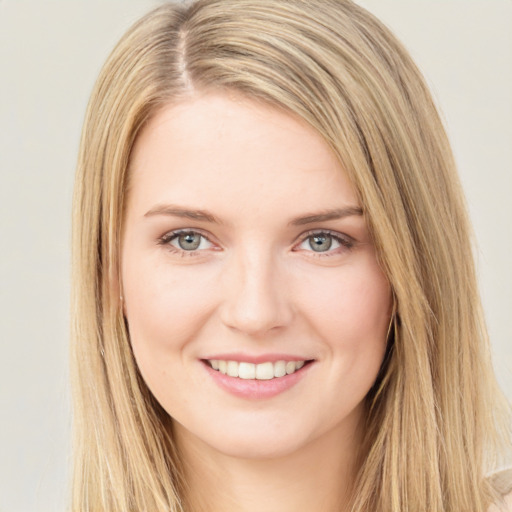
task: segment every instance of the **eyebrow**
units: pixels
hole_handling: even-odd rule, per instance
[[[158,205],[145,213],[144,217],[149,217],[157,215],[163,215],[179,217],[206,222],[220,224],[224,224],[219,219],[209,212],[205,210],[197,210],[185,208],[173,205]]]
[[[145,213],[144,217],[149,217],[157,215],[161,215],[172,216],[190,219],[198,221],[220,224],[225,224],[214,215],[206,210],[184,208],[176,205],[157,205]],[[363,216],[363,209],[358,206],[349,206],[342,208],[325,210],[319,213],[313,213],[293,219],[287,224],[293,226],[300,226],[317,222],[322,222],[340,219],[351,216]]]
[[[351,216],[363,216],[363,209],[358,206],[349,206],[344,208],[327,210],[323,212],[310,214],[292,220],[288,225],[299,226],[317,222],[322,222],[340,219]]]

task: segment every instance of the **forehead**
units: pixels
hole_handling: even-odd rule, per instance
[[[334,154],[319,134],[303,121],[283,111],[238,95],[222,93],[193,96],[177,104],[170,104],[160,110],[147,124],[137,139],[130,164],[131,182],[129,202],[142,206],[150,203],[179,202],[190,203],[197,207],[227,209],[232,206],[248,213],[264,208],[294,206],[300,198],[300,209],[335,208],[358,203],[354,189]]]

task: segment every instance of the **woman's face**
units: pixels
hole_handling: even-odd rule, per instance
[[[391,289],[380,267],[355,190],[325,142],[308,125],[283,112],[231,93],[203,94],[161,110],[141,132],[133,152],[122,248],[122,282],[125,311],[135,358],[148,388],[174,420],[177,432],[193,442],[233,456],[266,457],[289,454],[324,436],[353,436],[362,411],[362,401],[375,380],[384,355],[391,308]]]

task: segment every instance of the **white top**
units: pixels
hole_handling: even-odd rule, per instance
[[[489,476],[495,486],[504,497],[503,503],[499,503],[491,506],[488,512],[512,512],[512,468],[508,468],[497,472]]]

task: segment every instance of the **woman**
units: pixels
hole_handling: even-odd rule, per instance
[[[510,483],[506,474],[487,476],[505,463],[510,446],[509,410],[494,381],[476,283],[463,198],[446,136],[423,79],[401,45],[375,18],[352,2],[289,0],[202,0],[187,6],[165,5],[146,16],[123,37],[102,71],[89,105],[80,152],[75,201],[74,260],[75,278],[73,351],[75,406],[74,510],[249,511],[253,510],[392,511],[484,511],[501,505]]]

